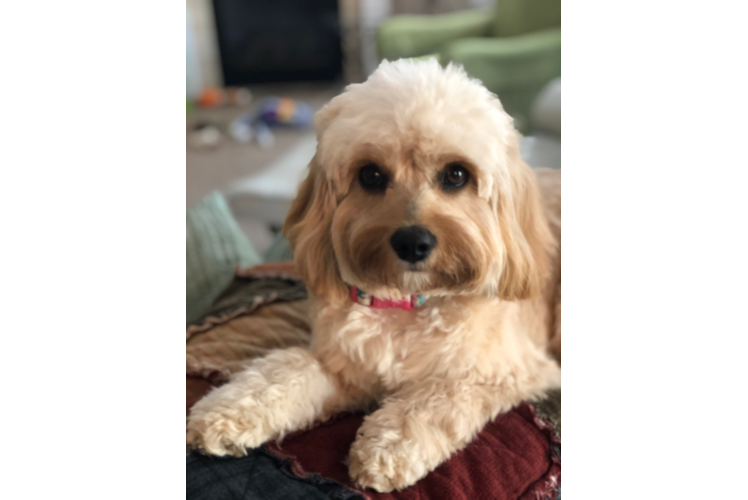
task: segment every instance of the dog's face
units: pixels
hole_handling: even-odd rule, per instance
[[[524,298],[539,290],[546,271],[546,253],[552,240],[542,213],[533,174],[519,157],[518,136],[496,97],[457,68],[441,69],[435,61],[417,63],[402,61],[383,64],[365,84],[352,85],[317,114],[318,150],[284,226],[293,246],[297,265],[308,286],[318,295],[341,298],[347,296],[347,285],[353,285],[382,298],[398,298],[403,295],[496,294],[509,299]]]

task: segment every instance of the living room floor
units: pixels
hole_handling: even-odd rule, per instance
[[[253,142],[246,144],[238,143],[224,133],[217,148],[209,150],[199,150],[187,146],[186,159],[186,202],[188,208],[214,190],[223,190],[231,183],[266,166],[281,157],[302,139],[313,131],[312,127],[304,129],[280,128],[272,129],[276,139],[274,145],[266,149]],[[257,85],[249,87],[253,97],[252,101],[245,107],[229,106],[214,108],[196,108],[187,115],[187,134],[199,123],[214,123],[224,132],[229,122],[238,116],[251,110],[256,103],[267,97],[287,97],[309,104],[315,111],[319,109],[342,91],[345,83],[318,83]],[[236,214],[238,223],[252,243],[259,252],[264,251],[273,239],[273,235],[267,227],[257,221]]]

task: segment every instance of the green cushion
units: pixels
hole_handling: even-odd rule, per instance
[[[509,37],[533,32],[554,27],[561,27],[561,0],[501,0],[497,2],[493,31],[493,35],[500,37]]]
[[[553,79],[561,75],[561,29],[555,28],[509,38],[471,38],[459,40],[447,45],[442,54],[441,62],[445,64],[450,61],[462,64],[469,75],[482,81],[487,88],[498,95],[506,111],[515,118],[515,125],[524,133],[529,132],[529,113],[534,99],[543,86]]]
[[[186,277],[187,290],[186,305],[186,319],[188,323],[201,315],[233,280],[235,266],[247,267],[259,264],[263,261],[235,221],[226,202],[220,193],[213,192],[187,211],[186,230],[186,258],[187,262]]]
[[[392,61],[402,58],[418,57],[439,52],[444,44],[457,39],[468,37],[479,37],[488,35],[494,20],[494,12],[490,10],[468,10],[440,15],[400,15],[390,18],[382,23],[377,30],[377,47],[379,58]]]
[[[440,54],[436,53],[432,53],[434,54],[430,54],[418,57],[414,57],[408,58],[410,60],[416,62],[423,62],[427,61],[431,59],[436,59],[438,63],[440,60]]]

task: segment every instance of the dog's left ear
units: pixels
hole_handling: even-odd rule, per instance
[[[324,133],[344,108],[348,93],[344,92],[333,99],[315,114],[314,120],[317,131],[318,149],[310,163],[307,177],[301,184],[284,223],[283,232],[288,238],[294,254],[294,262],[308,289],[316,295],[335,302],[346,300],[348,296],[348,289],[340,276],[332,241],[331,228],[334,213],[337,203],[333,182],[326,174],[320,159],[324,141]]]
[[[519,147],[519,133],[512,129],[507,138],[507,165],[509,172],[509,186],[504,186],[505,196],[498,192],[500,187],[496,185],[497,214],[506,251],[504,265],[498,285],[500,297],[506,300],[521,300],[540,294],[549,272],[549,253],[556,245],[545,215],[535,173],[521,158]]]
[[[309,165],[308,175],[301,185],[284,223],[283,232],[288,238],[292,248],[296,267],[310,291],[319,296],[324,296],[331,301],[341,301],[347,297],[347,288],[339,275],[330,232],[336,203],[331,181],[326,176],[316,154]]]

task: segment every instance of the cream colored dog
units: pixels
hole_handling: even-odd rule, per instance
[[[281,349],[253,362],[224,386],[214,390],[194,406],[187,427],[187,442],[213,455],[237,454],[344,411],[378,408],[366,417],[350,450],[350,474],[358,485],[384,492],[410,486],[468,443],[497,414],[560,385],[560,221],[559,173],[542,172],[555,196],[541,197],[535,173],[519,159],[518,133],[496,97],[457,67],[442,68],[433,62],[384,62],[364,84],[352,85],[317,113],[318,149],[284,226],[293,248],[297,267],[311,292],[313,335],[310,348]]]

